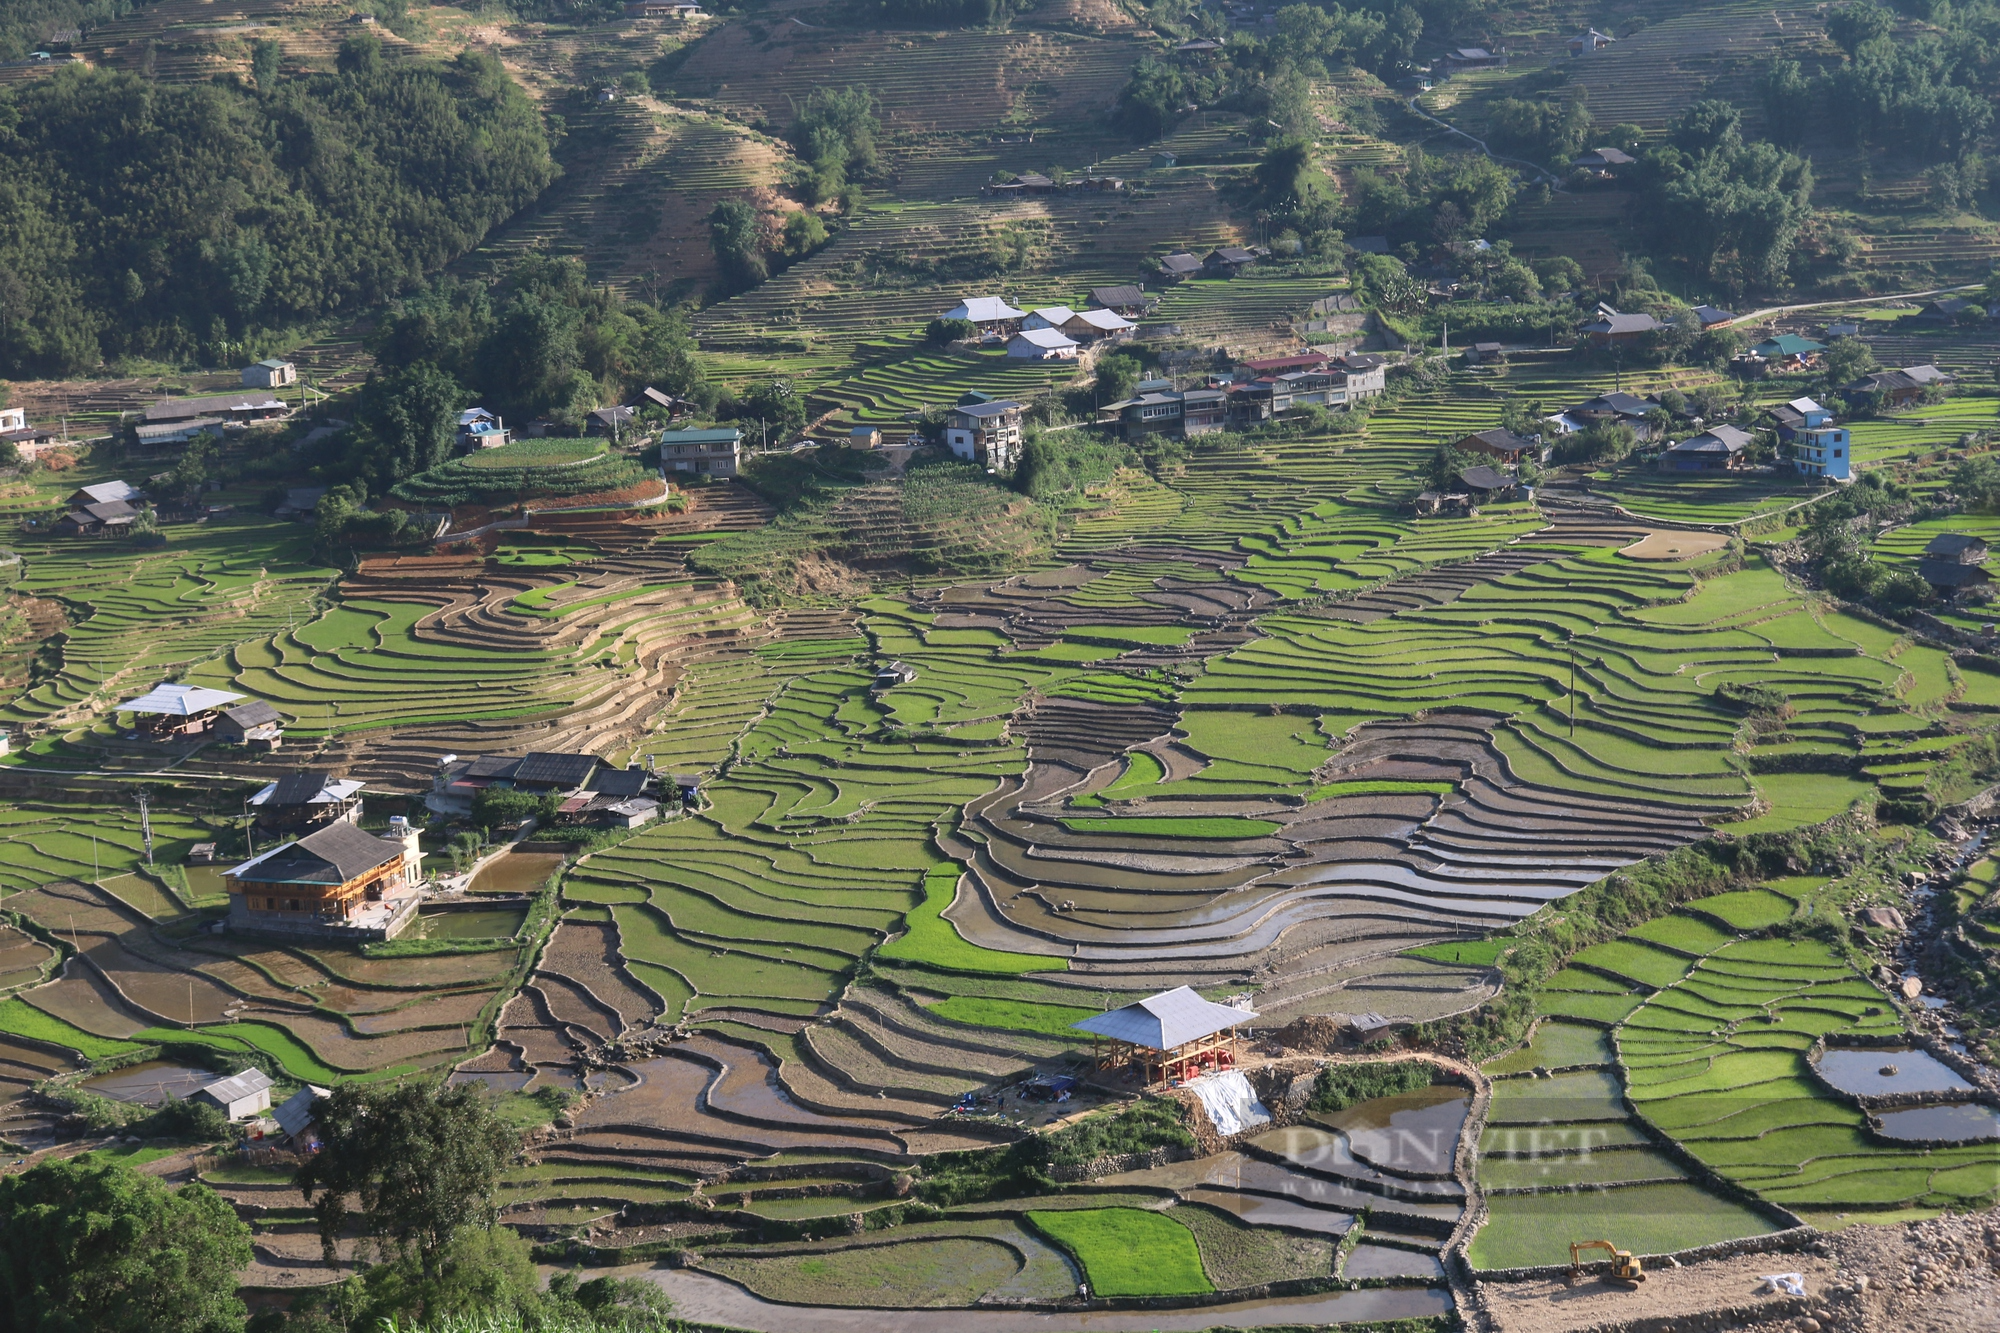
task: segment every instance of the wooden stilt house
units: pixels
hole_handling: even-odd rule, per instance
[[[1238,1057],[1238,1027],[1258,1017],[1256,1012],[1206,1001],[1190,988],[1183,986],[1080,1021],[1071,1026],[1092,1035],[1094,1067],[1100,1071],[1129,1068],[1144,1085],[1167,1084],[1233,1068]]]

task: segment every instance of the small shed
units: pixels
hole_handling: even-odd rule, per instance
[[[220,739],[229,743],[245,745],[253,749],[274,750],[282,744],[284,718],[270,703],[260,700],[253,700],[232,708],[225,709],[216,721],[215,730]]]
[[[657,818],[659,814],[659,802],[647,797],[633,797],[607,807],[605,814],[609,826],[629,829],[641,827]]]
[[[704,775],[695,773],[672,774],[671,781],[680,800],[684,806],[691,807],[698,803]]]
[[[254,1068],[226,1078],[220,1079],[196,1089],[191,1095],[191,1100],[198,1099],[218,1107],[230,1121],[246,1120],[271,1109],[271,1090],[274,1081],[261,1070]]]
[[[1081,1020],[1070,1026],[1093,1036],[1093,1067],[1103,1071],[1122,1067],[1135,1072],[1146,1085],[1182,1080],[1204,1073],[1233,1068],[1237,1052],[1237,1028],[1259,1016],[1256,1012],[1206,1001],[1188,986],[1181,986],[1126,1006]]]
[[[330,1096],[330,1090],[313,1085],[306,1085],[272,1110],[272,1116],[287,1139],[298,1147],[308,1147],[314,1144],[316,1124],[313,1115],[314,1103]]]
[[[267,359],[244,368],[241,373],[241,382],[244,387],[271,389],[295,384],[297,379],[296,369],[292,362],[276,359]]]
[[[850,446],[859,449],[874,449],[882,446],[882,434],[878,427],[864,425],[853,427],[849,433]]]
[[[915,668],[904,662],[897,660],[878,668],[875,674],[874,688],[880,690],[892,688],[898,685],[910,683],[916,679],[917,673]]]

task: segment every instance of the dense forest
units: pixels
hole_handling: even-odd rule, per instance
[[[480,241],[490,228],[533,199],[557,175],[541,119],[493,56],[469,52],[448,63],[383,60],[379,40],[365,34],[343,44],[336,73],[268,79],[268,88],[230,82],[165,87],[128,74],[77,68],[0,93],[0,375],[71,374],[118,355],[222,361],[242,355],[245,340],[352,306],[386,299]]]

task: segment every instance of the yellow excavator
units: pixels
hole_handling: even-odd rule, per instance
[[[1612,1256],[1612,1267],[1606,1279],[1634,1287],[1646,1279],[1641,1262],[1628,1250],[1618,1249],[1608,1240],[1597,1239],[1571,1243],[1572,1262],[1566,1278],[1568,1287],[1577,1287],[1583,1280],[1582,1252],[1601,1248]]]

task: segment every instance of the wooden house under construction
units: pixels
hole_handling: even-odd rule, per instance
[[[1074,1023],[1073,1028],[1092,1034],[1094,1067],[1100,1071],[1128,1069],[1145,1085],[1170,1084],[1235,1067],[1238,1051],[1238,1027],[1259,1016],[1256,1012],[1206,1001],[1190,988],[1183,986]]]

